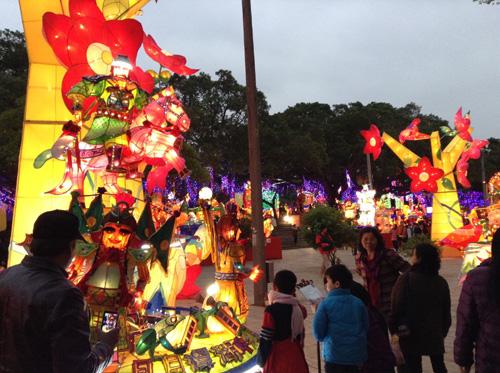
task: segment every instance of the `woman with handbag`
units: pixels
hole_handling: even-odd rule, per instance
[[[406,373],[422,373],[422,356],[430,356],[434,373],[446,373],[447,371],[444,361],[444,340],[451,325],[451,306],[449,286],[444,278],[439,275],[441,261],[438,250],[435,246],[428,244],[419,244],[413,251],[411,270],[399,278],[392,291],[391,314],[389,320],[389,328],[393,338],[393,342],[399,340],[399,344],[405,360],[405,365],[402,371]]]
[[[383,237],[375,227],[364,227],[359,234],[359,240],[358,253],[355,259],[358,274],[363,278],[364,286],[368,292],[373,306],[379,310],[387,322],[390,313],[391,305],[391,294],[393,287],[400,275],[410,269],[410,264],[405,260],[394,250],[385,248]]]

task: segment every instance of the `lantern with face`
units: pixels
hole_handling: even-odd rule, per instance
[[[129,240],[132,234],[132,232],[128,226],[115,223],[109,222],[104,225],[103,229],[102,242],[103,246],[109,249],[117,249],[121,251],[126,250]]]
[[[124,252],[127,248],[131,237],[137,228],[137,224],[134,218],[129,211],[129,208],[131,203],[122,196],[117,196],[117,204],[113,210],[104,217],[101,243],[105,249],[117,249]],[[121,194],[126,195],[126,192]]]
[[[132,69],[132,66],[128,57],[122,55],[118,55],[116,59],[111,63],[113,77],[114,76],[121,76],[127,78],[129,77],[129,74]]]

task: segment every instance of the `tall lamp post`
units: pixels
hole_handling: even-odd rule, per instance
[[[257,95],[254,52],[251,7],[251,0],[242,0],[243,21],[245,60],[248,121],[249,168],[251,185],[252,227],[252,238],[253,260],[255,265],[259,265],[265,271],[264,240],[262,200],[260,151],[259,128],[257,113]],[[267,289],[267,280],[254,282],[254,305],[264,306]]]

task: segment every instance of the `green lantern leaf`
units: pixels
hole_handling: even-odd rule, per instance
[[[440,126],[439,131],[440,129],[440,132],[444,135],[446,135],[453,130],[447,126]]]
[[[442,153],[441,149],[439,149],[436,154],[436,157],[440,160],[442,160]]]
[[[38,169],[42,167],[46,162],[47,161],[52,158],[52,154],[51,149],[47,149],[38,155],[34,161],[34,168]]]
[[[454,190],[454,187],[452,181],[448,178],[444,178],[443,177],[442,182],[443,187],[447,189],[448,190]]]

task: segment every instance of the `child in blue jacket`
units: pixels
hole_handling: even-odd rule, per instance
[[[359,372],[363,364],[367,359],[367,346],[368,314],[363,302],[351,294],[350,288],[353,281],[352,274],[344,265],[334,265],[326,270],[324,280],[328,294],[318,307],[313,322],[313,332],[316,339],[323,343],[323,357],[325,361],[325,369],[327,373],[342,373]]]

